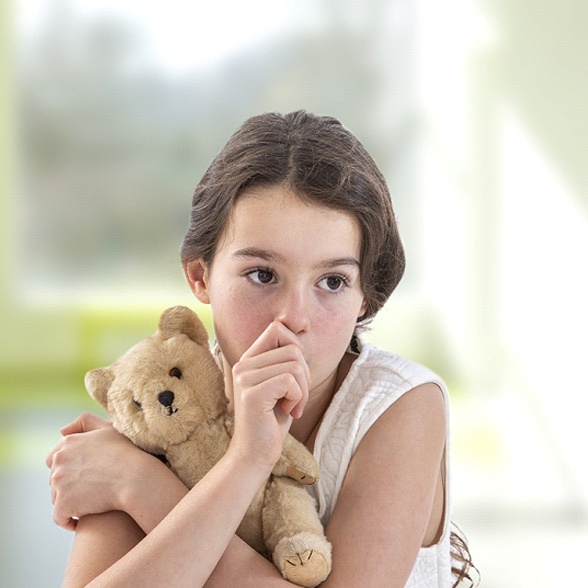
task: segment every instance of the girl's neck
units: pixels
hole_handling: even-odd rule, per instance
[[[293,422],[291,427],[290,432],[296,439],[302,443],[312,452],[314,447],[314,443],[321,423],[335,393],[340,387],[348,373],[356,356],[350,353],[346,353],[339,364],[337,369],[328,380],[324,382],[318,387],[313,389],[307,404],[305,408],[303,416]]]

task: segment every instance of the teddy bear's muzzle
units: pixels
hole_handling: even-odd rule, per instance
[[[173,404],[175,396],[173,392],[169,390],[164,391],[159,393],[158,398],[159,403],[164,406],[167,410],[168,416],[173,414],[173,413],[177,412],[177,408],[173,408]]]

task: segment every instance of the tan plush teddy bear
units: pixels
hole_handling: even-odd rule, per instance
[[[233,429],[233,417],[228,413],[222,373],[209,349],[207,332],[195,313],[188,308],[178,306],[165,310],[160,318],[157,332],[133,347],[109,367],[95,369],[87,373],[85,382],[90,395],[105,407],[116,429],[145,451],[164,456],[169,466],[188,487],[194,486],[227,450]],[[313,457],[303,445],[288,434],[284,443],[283,453],[266,484],[259,490],[236,533],[260,553],[271,559],[286,579],[301,586],[314,587],[324,581],[331,569],[331,547],[324,534],[313,500],[304,486],[318,479],[318,467]]]

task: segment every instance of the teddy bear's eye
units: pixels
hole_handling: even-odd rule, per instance
[[[182,373],[180,369],[176,367],[174,367],[170,370],[169,374],[170,376],[175,378],[180,379],[182,378]]]
[[[142,404],[140,402],[133,398],[133,401],[138,410],[142,410]]]

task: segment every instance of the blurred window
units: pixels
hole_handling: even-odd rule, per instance
[[[20,267],[28,269],[20,278],[21,288],[33,297],[75,301],[105,296],[153,296],[155,290],[170,291],[184,287],[179,266],[178,250],[188,222],[191,194],[207,165],[231,134],[249,116],[267,110],[287,111],[301,108],[338,117],[361,138],[391,181],[397,207],[409,202],[413,181],[415,101],[411,56],[415,38],[411,0],[351,2],[340,0],[323,0],[312,3],[255,1],[246,3],[225,0],[207,5],[206,10],[175,0],[162,3],[115,2],[111,0],[50,1],[20,0],[17,5],[18,43],[18,118],[21,191],[18,214]]]

